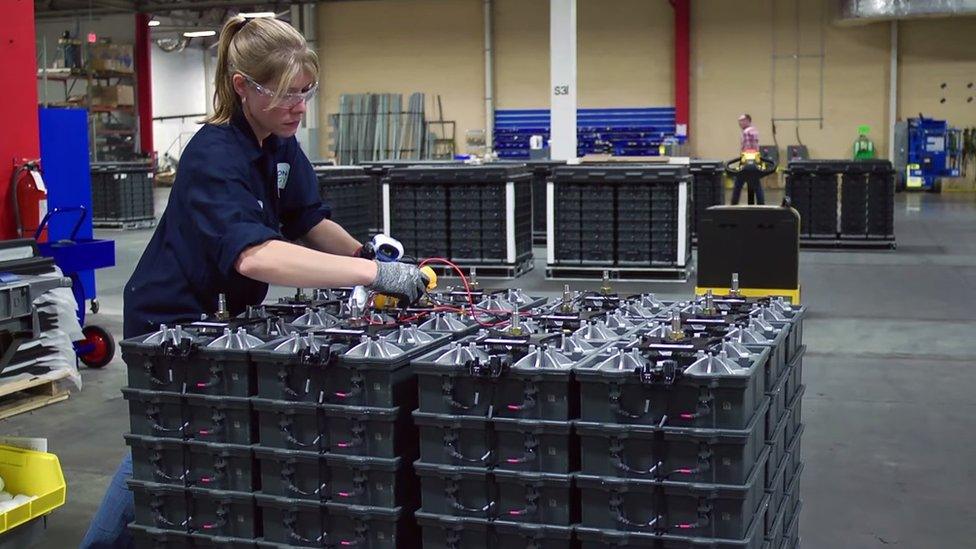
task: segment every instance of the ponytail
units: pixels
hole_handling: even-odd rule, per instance
[[[230,49],[235,37],[248,21],[244,16],[237,15],[229,19],[221,30],[218,47],[217,64],[215,75],[215,88],[213,101],[214,109],[213,114],[206,118],[205,122],[212,124],[225,124],[229,122],[235,113],[240,107],[240,99],[234,89],[232,79],[233,75],[229,61]]]
[[[219,40],[213,99],[214,113],[203,121],[212,124],[227,124],[241,108],[241,100],[233,87],[233,74],[240,71],[260,83],[275,82],[271,87],[278,97],[285,92],[293,78],[303,71],[317,79],[319,68],[317,54],[308,48],[305,38],[289,24],[274,18],[247,19],[238,15],[229,19],[222,28]],[[272,106],[277,105],[277,96],[272,102]]]

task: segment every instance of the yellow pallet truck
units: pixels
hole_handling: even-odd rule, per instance
[[[796,210],[785,203],[781,206],[714,206],[707,209],[699,220],[698,237],[698,276],[695,292],[700,295],[710,292],[715,296],[736,295],[746,297],[783,296],[798,305],[801,301],[801,288],[799,280],[799,240],[800,218]]]

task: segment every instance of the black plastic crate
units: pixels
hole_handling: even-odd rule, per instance
[[[140,481],[132,479],[127,484],[134,497],[134,521],[137,525],[168,530],[187,531],[188,521],[188,513],[187,496],[184,488],[170,485]]]
[[[489,520],[485,518],[447,515],[442,515],[418,511],[415,515],[422,532],[422,548],[427,549],[493,549],[502,549],[496,545]]]
[[[765,491],[769,498],[771,512],[766,515],[766,534],[774,533],[773,522],[777,519],[776,512],[781,509],[785,508],[784,502],[788,491],[789,484],[786,480],[786,476],[787,464],[785,460],[776,468],[771,480],[767,484]],[[771,465],[767,467],[767,471],[774,469]],[[780,524],[780,533],[782,530],[782,524]]]
[[[546,473],[530,473],[495,470],[492,475],[495,484],[497,508],[496,518],[515,523],[544,524],[560,526],[569,526],[579,520],[577,508],[573,492],[572,476]]]
[[[765,431],[762,413],[756,413],[747,428],[740,430],[728,430],[660,427],[652,425],[625,425],[576,422],[576,431],[580,438],[582,454],[582,473],[595,476],[643,479],[651,479],[722,484],[744,484],[760,463],[765,447]]]
[[[492,463],[496,469],[523,472],[540,472],[558,474],[565,474],[577,470],[579,465],[578,442],[572,437],[572,425],[566,421],[547,421],[497,418],[491,419]]]
[[[184,462],[184,443],[178,439],[153,437],[130,434],[125,434],[124,438],[132,453],[133,479],[146,482],[184,486],[187,475],[186,466]]]
[[[150,219],[154,218],[153,169],[151,165],[138,163],[120,163],[114,164],[102,163],[92,165],[91,173],[92,183],[92,219],[98,221],[126,221]]]
[[[767,485],[771,483],[773,478],[786,456],[787,447],[786,438],[786,431],[790,423],[790,412],[788,411],[780,420],[772,432],[767,435],[765,442],[770,451],[769,467],[767,469]]]
[[[655,531],[641,532],[619,529],[604,529],[579,526],[574,528],[575,536],[581,543],[581,549],[620,549],[627,548],[650,549],[687,549],[699,547],[707,547],[711,549],[766,549],[764,537],[764,515],[769,512],[768,502],[764,501],[760,506],[751,524],[742,538],[703,538],[693,534],[685,535],[683,529],[671,528],[666,524]]]
[[[195,488],[187,488],[188,508],[187,527],[190,532],[199,532],[240,539],[254,539],[261,530],[252,493],[246,493]]]
[[[493,485],[489,470],[483,467],[473,467],[429,464],[417,461],[413,466],[420,479],[421,493],[421,509],[427,513],[493,519],[497,514],[496,490]]]
[[[414,411],[413,417],[419,431],[420,447],[420,459],[424,462],[434,464],[472,466],[482,467],[492,465],[495,461],[495,447],[489,419],[481,417],[466,417],[427,413]]]
[[[251,402],[258,419],[259,429],[258,441],[261,445],[274,448],[293,449],[317,452],[322,450],[323,424],[319,408],[315,403],[279,401],[252,397]]]
[[[251,446],[194,441],[185,441],[184,446],[184,457],[186,468],[186,485],[216,490],[250,493],[258,487],[258,472],[254,464]]]
[[[257,426],[252,423],[250,400],[246,398],[187,394],[184,398],[186,428],[185,432],[187,437],[202,441],[246,445],[256,441]]]
[[[390,507],[402,506],[406,509],[414,509],[420,500],[417,482],[407,462],[401,458],[388,459],[315,453],[256,447],[255,454],[259,462],[262,475],[262,494],[297,499],[329,501],[345,504]]]
[[[765,465],[769,452],[764,450],[758,466],[744,485],[710,484],[693,484],[670,481],[654,481],[581,475],[577,475],[576,481],[580,489],[582,508],[581,525],[588,528],[615,529],[642,532],[681,532],[698,537],[730,539],[744,539],[757,517],[764,523],[763,506],[768,504],[765,495]]]
[[[165,549],[252,549],[256,547],[254,539],[233,538],[197,533],[191,533],[147,527],[134,524],[129,524],[128,529],[133,538],[134,546],[140,548]]]
[[[367,549],[396,549],[402,547],[418,547],[420,542],[415,528],[398,507],[392,509],[361,506],[348,506],[334,503],[287,499],[258,494],[255,498],[263,519],[263,538],[257,542],[259,547],[273,548],[293,546],[306,547],[340,547],[349,546]]]
[[[174,438],[182,439],[187,433],[187,421],[184,416],[183,403],[183,397],[176,393],[158,392],[136,389],[122,388],[123,398],[129,402],[130,427],[133,434],[153,437]]]
[[[601,350],[591,366],[574,369],[581,391],[581,420],[598,423],[659,424],[666,417],[668,426],[743,429],[763,403],[764,367],[769,352],[766,348],[752,347],[748,365],[742,364],[735,374],[685,373],[671,383],[648,380],[632,368],[622,368],[619,364],[633,360],[639,362],[644,360],[637,350],[629,350],[615,345]]]
[[[416,406],[416,380],[407,366],[411,359],[444,343],[450,339],[447,335],[414,330],[403,327],[371,337],[343,334],[343,330],[327,331],[315,334],[289,336],[252,351],[258,378],[257,394],[262,398],[338,404],[382,407],[403,406],[411,408]],[[373,347],[382,347],[383,356],[372,356]]]
[[[417,455],[416,438],[411,424],[409,411],[397,408],[358,407],[326,404],[321,405],[325,430],[323,433],[322,450],[336,454],[390,458],[399,456],[412,457]]]

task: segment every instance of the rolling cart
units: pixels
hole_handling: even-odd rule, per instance
[[[72,282],[72,289],[77,305],[76,313],[85,339],[74,343],[76,353],[81,362],[92,368],[100,368],[108,364],[114,356],[116,348],[115,340],[107,330],[96,325],[85,325],[85,312],[87,297],[79,275],[80,272],[115,266],[114,240],[78,239],[77,234],[89,212],[84,206],[54,208],[45,215],[34,234],[35,241],[39,237],[53,216],[71,212],[80,212],[69,239],[37,244],[41,255],[52,258],[55,263]],[[99,304],[93,299],[92,312],[97,313]]]

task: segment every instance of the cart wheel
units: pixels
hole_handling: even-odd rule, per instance
[[[100,309],[100,304],[97,298],[90,300],[90,310],[92,314],[98,314],[98,313]]]
[[[93,346],[93,350],[86,354],[78,356],[84,364],[91,368],[100,368],[108,364],[114,356],[116,345],[113,336],[101,327],[93,325],[83,327],[82,331],[85,336],[85,343]]]

